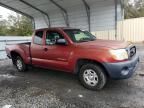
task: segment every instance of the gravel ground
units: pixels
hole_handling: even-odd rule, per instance
[[[144,108],[144,71],[143,73],[144,67],[144,45],[140,44],[137,45],[139,55],[141,59],[140,64],[136,72],[133,76],[132,78],[125,80],[120,80],[116,81],[112,80],[109,80],[106,86],[103,90],[99,91],[91,91],[86,89],[82,86],[80,84],[78,80],[77,81],[77,76],[70,74],[62,72],[42,69],[38,68],[30,68],[28,72],[24,73],[19,73],[13,66],[10,60],[4,60],[0,61],[0,108]]]

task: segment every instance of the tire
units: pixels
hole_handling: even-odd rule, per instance
[[[15,65],[18,71],[21,72],[25,72],[27,70],[27,66],[24,62],[22,58],[19,56],[17,56],[15,60]]]
[[[79,73],[79,77],[80,81],[85,88],[92,90],[101,90],[105,85],[107,81],[107,77],[104,72],[104,71],[101,67],[96,64],[86,64],[82,66]]]

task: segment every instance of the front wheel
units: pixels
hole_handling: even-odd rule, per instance
[[[16,67],[19,72],[23,72],[26,71],[27,67],[23,60],[20,56],[18,56],[15,61],[15,63]]]
[[[84,87],[85,87],[92,90],[100,90],[105,86],[107,79],[107,78],[102,68],[99,66],[95,64],[86,64],[82,66],[80,70],[79,77],[80,81]]]

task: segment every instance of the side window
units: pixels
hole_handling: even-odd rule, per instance
[[[42,45],[42,43],[43,31],[39,31],[35,33],[34,40],[34,44]]]
[[[64,38],[60,33],[54,32],[47,32],[46,35],[46,45],[55,45],[57,39],[64,39]]]

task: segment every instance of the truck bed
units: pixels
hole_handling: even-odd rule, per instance
[[[30,47],[31,49],[30,45],[31,47],[31,42],[25,42],[25,43],[11,44],[7,44],[6,49],[5,47],[7,55],[10,59],[11,58],[11,54],[13,50],[14,51],[19,54],[21,54],[22,58],[24,58],[24,61],[29,64],[31,63],[31,51]]]

